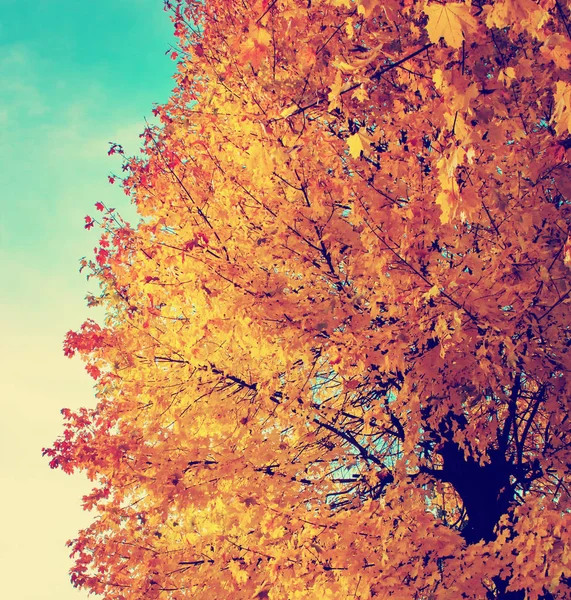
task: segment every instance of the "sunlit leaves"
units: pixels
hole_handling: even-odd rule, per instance
[[[471,2],[268,1],[236,2],[168,2],[178,37],[176,87],[168,104],[154,108],[160,124],[142,132],[143,154],[123,161],[121,181],[142,219],[131,226],[102,201],[84,226],[103,228],[100,242],[80,264],[94,286],[87,303],[105,308],[105,323],[88,322],[65,337],[64,354],[80,354],[96,386],[97,406],[92,410],[64,411],[65,433],[46,451],[52,467],[86,472],[96,487],[83,504],[97,513],[92,525],[73,540],[73,583],[113,600],[244,598],[336,598],[499,599],[508,587],[520,598],[566,598],[571,570],[567,555],[571,434],[568,421],[571,281],[568,52],[567,9],[514,0],[479,6]],[[111,143],[109,153],[123,155],[121,145]]]
[[[453,48],[460,48],[465,37],[476,30],[476,19],[471,15],[469,4],[454,2],[434,2],[425,4],[424,11],[428,17],[427,31],[431,42],[436,43],[443,37],[447,45]]]
[[[557,81],[554,96],[555,106],[552,118],[556,130],[559,135],[567,134],[571,134],[571,84],[563,81]]]

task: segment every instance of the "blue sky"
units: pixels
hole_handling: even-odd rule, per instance
[[[20,600],[77,600],[88,596],[72,588],[67,574],[70,564],[64,543],[91,520],[80,508],[80,496],[88,489],[81,477],[70,477],[50,470],[40,451],[61,432],[60,408],[94,404],[91,381],[79,363],[64,358],[61,351],[63,336],[93,314],[85,307],[84,296],[91,287],[78,272],[78,259],[92,252],[98,232],[83,230],[84,216],[94,213],[93,204],[100,201],[133,214],[121,190],[107,183],[107,174],[120,169],[120,162],[107,156],[108,141],[122,143],[129,154],[137,153],[145,118],[150,118],[153,104],[168,100],[175,65],[165,53],[173,41],[171,23],[159,0],[99,0],[87,3],[76,0],[0,0],[0,325],[1,329],[0,362],[2,373],[0,380],[0,508],[3,519],[0,553],[3,596]]]

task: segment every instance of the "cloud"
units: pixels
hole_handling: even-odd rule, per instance
[[[72,72],[62,73],[55,64],[37,54],[21,43],[0,47],[0,123],[8,133],[0,143],[0,153],[11,151],[23,138],[26,143],[33,141],[36,148],[42,149],[48,159],[56,156],[77,159],[100,159],[106,156],[110,141],[122,143],[128,154],[137,154],[141,145],[139,137],[145,126],[143,115],[135,121],[129,111],[129,123],[125,125],[125,111],[129,110],[128,106],[123,108],[111,98],[104,81],[93,79],[88,75]],[[149,104],[148,113],[153,108]]]
[[[2,54],[0,58],[0,103],[2,110],[0,117],[2,124],[17,124],[21,119],[42,117],[48,109],[44,93],[37,84],[36,77],[36,66],[33,55],[21,44],[2,47]]]

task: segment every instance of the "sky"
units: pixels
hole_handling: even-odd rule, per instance
[[[0,411],[0,514],[3,522],[0,538],[0,574],[3,597],[18,600],[82,600],[88,595],[71,587],[68,573],[71,563],[65,542],[90,523],[92,515],[81,510],[81,497],[90,487],[81,475],[70,476],[50,469],[40,450],[52,443],[62,430],[61,407],[94,406],[92,382],[79,361],[63,357],[62,346],[64,334],[95,314],[84,304],[87,291],[98,291],[79,272],[79,258],[92,254],[98,232],[84,230],[84,216],[95,213],[94,202],[101,201],[131,216],[133,212],[120,188],[108,184],[107,175],[120,169],[120,160],[107,156],[108,142],[122,143],[127,154],[138,154],[139,137],[155,103],[165,103],[173,86],[174,63],[165,53],[174,41],[171,24],[161,0],[98,0],[92,3],[75,0],[0,0]]]

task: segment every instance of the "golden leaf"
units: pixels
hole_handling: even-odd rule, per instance
[[[558,81],[556,84],[556,90],[554,94],[555,106],[552,116],[551,123],[555,124],[555,129],[558,135],[562,135],[566,133],[571,133],[571,84],[563,81]]]
[[[468,5],[461,3],[451,2],[445,4],[433,3],[425,5],[424,11],[428,18],[427,29],[431,43],[437,43],[442,37],[447,45],[454,48],[460,48],[467,33],[470,33],[476,30],[477,22],[475,18],[470,14],[470,10]]]
[[[362,151],[365,155],[369,150],[371,141],[369,136],[359,131],[347,138],[347,143],[349,147],[349,151],[350,155],[354,158],[358,158],[361,154]]]
[[[329,105],[328,110],[331,111],[340,106],[340,94],[342,90],[343,86],[343,82],[341,72],[337,69],[334,83],[331,85],[329,94],[328,95]]]

